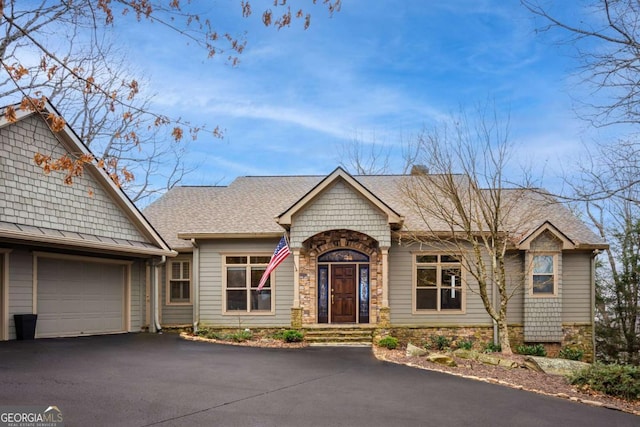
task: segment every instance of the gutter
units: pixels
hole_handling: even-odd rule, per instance
[[[192,272],[193,286],[193,334],[196,334],[198,331],[198,327],[200,318],[199,301],[199,253],[200,249],[194,238],[192,238],[191,242],[194,248],[192,257],[193,259]]]
[[[154,270],[152,274],[152,302],[151,306],[152,316],[152,332],[162,333],[162,328],[159,321],[159,284],[160,278],[159,271],[159,267],[166,264],[166,256],[162,256],[160,262],[152,262],[152,266]]]

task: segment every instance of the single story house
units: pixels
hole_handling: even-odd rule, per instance
[[[416,179],[413,175],[352,176],[340,167],[326,176],[279,176],[239,177],[227,186],[177,186],[146,208],[143,212],[178,255],[168,261],[163,275],[159,317],[162,325],[222,328],[304,328],[310,331],[320,328],[383,328],[387,333],[416,340],[434,333],[491,341],[496,330],[484,307],[474,281],[458,257],[429,242],[429,233],[447,233],[447,225],[420,214],[405,195],[406,180]],[[508,215],[528,215],[516,231],[520,238],[508,248],[507,277],[512,294],[507,311],[513,342],[547,343],[557,347],[568,345],[584,348],[588,358],[593,356],[594,294],[594,259],[597,253],[608,246],[571,212],[546,193],[526,190],[522,200]],[[272,273],[264,289],[256,288],[275,248],[285,234],[292,254]],[[504,190],[505,198],[514,193],[521,190]]]
[[[91,163],[86,164],[82,175],[74,178],[72,186],[64,184],[64,176],[57,173],[46,174],[34,161],[34,154],[39,153],[58,158],[66,154],[70,157],[89,154],[89,150],[67,124],[61,131],[53,132],[47,121],[48,114],[58,114],[50,103],[40,112],[18,111],[14,121],[0,116],[0,340],[15,339],[14,314],[37,314],[35,338],[119,333],[139,331],[152,323],[150,303],[159,270],[156,266],[176,254],[104,170]]]

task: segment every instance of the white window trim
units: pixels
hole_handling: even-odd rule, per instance
[[[466,270],[462,261],[455,263],[444,263],[444,265],[457,265],[460,267],[461,281],[461,309],[454,310],[452,309],[442,309],[440,306],[440,290],[443,288],[439,285],[436,287],[437,291],[437,309],[417,309],[417,266],[427,263],[418,263],[416,260],[418,256],[440,255],[449,255],[451,254],[434,251],[432,252],[411,252],[412,260],[412,314],[417,315],[458,315],[466,313],[466,290],[467,286],[466,277]],[[442,267],[443,263],[439,262],[437,264],[438,272]]]
[[[165,305],[170,306],[188,306],[193,305],[193,263],[191,258],[185,257],[177,257],[168,261],[166,270],[165,298]],[[172,277],[172,265],[175,263],[189,262],[189,301],[171,301],[171,281],[174,280]],[[175,279],[177,281],[186,281],[186,279]]]
[[[528,275],[528,293],[530,297],[535,298],[549,298],[558,297],[559,279],[559,253],[547,251],[548,252],[530,252],[530,265]],[[534,263],[534,258],[537,256],[553,256],[553,271],[554,289],[553,293],[534,293],[533,289]]]
[[[240,253],[221,253],[222,285],[222,314],[225,316],[271,316],[275,315],[275,271],[272,271],[270,277],[271,303],[271,307],[269,311],[265,310],[257,311],[250,311],[250,303],[249,299],[250,291],[250,270],[251,266],[267,266],[269,263],[255,264],[250,264],[250,257],[271,257],[274,253],[260,252],[242,252]],[[243,311],[235,310],[227,310],[227,266],[241,266],[244,265],[247,269],[247,275],[246,277],[249,282],[247,285],[248,293],[247,310]],[[247,257],[247,264],[227,264],[226,257]]]

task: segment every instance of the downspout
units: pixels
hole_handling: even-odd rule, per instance
[[[162,328],[159,321],[159,284],[160,280],[159,267],[165,265],[166,261],[166,256],[162,256],[160,262],[153,264],[154,269],[153,278],[154,276],[153,291],[152,307],[153,314],[154,332],[162,333]]]
[[[492,318],[493,330],[493,341],[494,345],[498,345],[500,341],[499,340],[499,334],[498,325],[496,320]],[[497,294],[495,282],[495,278],[491,283],[492,293],[492,303],[495,311],[498,307]],[[495,274],[492,274],[492,277],[495,277]]]
[[[592,350],[593,352],[592,363],[595,363],[596,359],[596,349],[595,316],[596,294],[596,257],[602,252],[597,249],[593,251],[591,259],[591,302],[592,310],[591,315],[592,337]]]
[[[195,239],[191,238],[191,242],[194,248],[193,253],[192,279],[193,281],[192,285],[193,289],[193,332],[195,335],[198,331],[199,319],[200,318],[199,313],[200,313],[199,306],[199,247]]]

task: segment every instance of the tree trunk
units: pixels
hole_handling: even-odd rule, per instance
[[[512,351],[508,331],[508,325],[505,317],[504,317],[497,321],[498,327],[499,340],[501,348],[502,353],[507,354],[513,354]]]

